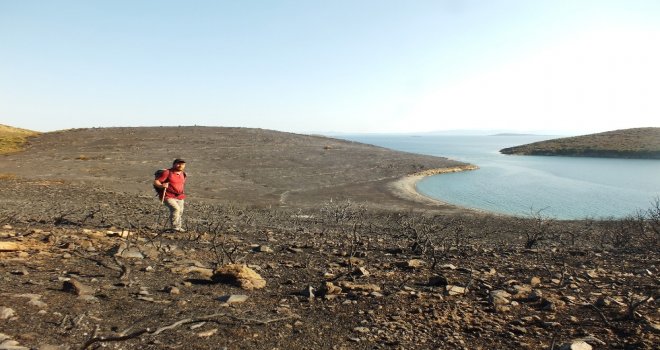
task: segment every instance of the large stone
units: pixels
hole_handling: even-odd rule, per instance
[[[242,303],[248,300],[249,296],[240,294],[236,294],[234,295],[228,295],[222,296],[218,299],[222,302],[229,304],[233,304]]]
[[[121,242],[109,250],[107,254],[117,256],[124,258],[133,259],[144,259],[146,255],[151,258],[155,258],[160,254],[157,248],[150,245],[141,245],[139,246],[135,244],[130,245],[125,242]],[[162,246],[161,249],[166,250],[166,246]]]
[[[506,305],[510,304],[510,302],[511,294],[504,290],[495,290],[490,292],[489,297],[489,301],[494,305]]]
[[[445,287],[446,293],[446,294],[451,296],[456,295],[461,295],[466,294],[467,290],[466,288],[454,285],[448,285]]]
[[[0,350],[30,350],[30,348],[28,347],[20,346],[18,341],[12,340],[6,340],[1,343],[0,344]]]
[[[584,274],[590,279],[595,279],[599,278],[599,277],[598,273],[594,270],[589,270]]]
[[[144,255],[140,250],[139,248],[135,247],[129,247],[131,248],[124,249],[119,251],[117,255],[123,258],[132,259],[144,259]]]
[[[489,296],[489,300],[493,307],[495,311],[501,313],[509,311],[511,308],[510,306],[511,302],[510,297],[511,299],[511,294],[504,290],[495,290],[490,292]]]
[[[217,269],[212,276],[212,280],[216,282],[229,283],[244,289],[248,290],[264,288],[266,286],[266,282],[260,275],[250,268],[242,264],[228,264]]]
[[[268,253],[272,253],[274,252],[273,249],[267,246],[263,245],[258,245],[257,247],[253,248],[253,251],[257,252]]]
[[[179,295],[181,292],[179,288],[175,286],[168,286],[164,288],[164,291],[170,294],[175,295]]]
[[[208,338],[214,335],[218,332],[218,328],[214,328],[203,332],[198,333],[197,336],[201,338]]]
[[[349,290],[355,291],[372,292],[378,292],[382,289],[377,285],[373,284],[359,284],[348,281],[343,281],[338,284],[343,288]]]
[[[417,269],[421,268],[424,264],[424,261],[419,259],[411,259],[407,261],[402,263],[403,267],[410,269]]]
[[[541,283],[541,278],[536,276],[532,277],[531,277],[529,281],[529,285],[532,287],[538,287]]]
[[[6,307],[0,307],[0,318],[1,320],[5,320],[15,316],[15,312],[13,309]]]
[[[4,241],[0,242],[0,251],[8,252],[13,251],[17,251],[22,250],[22,248],[18,243],[12,242],[11,242]]]
[[[16,236],[16,233],[12,231],[3,231],[5,232],[0,232],[0,238],[11,238]]]
[[[353,272],[354,275],[360,276],[364,276],[366,277],[370,275],[369,271],[364,267],[357,267]]]
[[[332,299],[342,293],[342,288],[336,286],[331,282],[326,282],[324,286],[321,288],[320,293],[322,295],[327,299]]]
[[[63,291],[69,292],[79,296],[86,296],[93,295],[95,292],[94,288],[86,285],[75,279],[71,279],[68,281],[63,281]]]
[[[528,299],[532,291],[532,287],[530,285],[524,284],[516,284],[518,285],[513,285],[511,289],[513,296],[513,298],[517,300],[521,300]]]
[[[560,350],[591,350],[592,346],[587,343],[583,341],[579,340],[580,341],[574,341],[570,343],[566,343],[561,345],[559,349]]]

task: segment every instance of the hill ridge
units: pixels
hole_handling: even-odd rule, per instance
[[[377,203],[401,203],[400,199],[395,200],[385,184],[401,177],[430,169],[461,166],[466,164],[445,158],[402,152],[365,144],[322,136],[297,134],[263,129],[188,126],[184,127],[128,127],[73,129],[47,133],[31,139],[24,151],[7,157],[5,170],[23,178],[65,179],[105,186],[113,190],[152,195],[150,175],[157,169],[169,166],[173,158],[187,159],[190,178],[189,189],[192,198],[230,201],[262,206],[282,205],[281,198],[287,199],[285,205],[318,202],[318,197],[340,199],[368,200]]]
[[[660,159],[660,128],[655,127],[623,129],[578,136],[560,138],[501,149],[500,152],[504,154],[562,156],[625,158]]]
[[[4,154],[16,152],[22,150],[24,145],[29,137],[35,136],[39,134],[39,132],[34,131],[26,129],[18,128],[2,124],[0,124],[0,154]]]

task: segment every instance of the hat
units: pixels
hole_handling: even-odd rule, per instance
[[[182,163],[186,163],[184,159],[180,159],[178,158],[174,160],[173,163],[173,164]]]

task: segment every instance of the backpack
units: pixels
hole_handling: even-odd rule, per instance
[[[165,172],[169,172],[169,169],[158,169],[154,174],[154,180],[156,180],[160,178]],[[153,187],[158,197],[162,197],[163,195],[163,189],[159,188],[154,184]],[[184,171],[183,173],[184,177],[187,177],[187,175]],[[169,179],[169,175],[168,173],[168,177]],[[168,180],[164,181],[167,182],[167,181]]]
[[[156,180],[160,178],[165,171],[169,172],[169,169],[158,169],[154,174],[154,180]],[[153,187],[158,197],[162,197],[164,189],[159,188],[154,184],[153,183]]]

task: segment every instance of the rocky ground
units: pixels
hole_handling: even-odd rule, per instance
[[[646,235],[615,236],[622,223],[546,222],[548,228],[534,248],[525,248],[534,221],[498,217],[373,210],[351,202],[327,202],[312,210],[254,209],[198,203],[188,207],[187,233],[163,233],[161,229],[165,213],[149,198],[126,201],[118,194],[100,208],[92,205],[6,209],[0,215],[0,261],[2,272],[0,318],[5,348],[75,349],[80,348],[161,349],[174,348],[335,348],[447,348],[488,349],[499,348],[558,349],[569,344],[579,348],[651,349],[658,344],[658,262],[657,241]],[[23,196],[38,195],[44,184],[7,181],[0,194],[6,200],[19,193]],[[92,201],[106,192],[62,185],[68,195]],[[224,271],[238,263],[239,271]]]
[[[260,349],[400,349],[421,348],[444,349],[655,349],[660,341],[658,228],[658,205],[636,218],[608,221],[556,221],[538,214],[525,218],[500,217],[409,202],[384,192],[388,187],[377,185],[351,199],[351,190],[337,192],[346,198],[320,196],[328,188],[301,184],[315,194],[297,203],[265,206],[258,202],[244,203],[190,198],[186,208],[186,233],[166,233],[166,210],[150,195],[111,186],[107,181],[42,176],[25,170],[34,165],[13,155],[9,160],[22,168],[5,168],[0,187],[0,349],[223,349],[253,348]],[[336,189],[353,187],[330,182],[326,185]],[[403,169],[397,159],[391,169]]]

